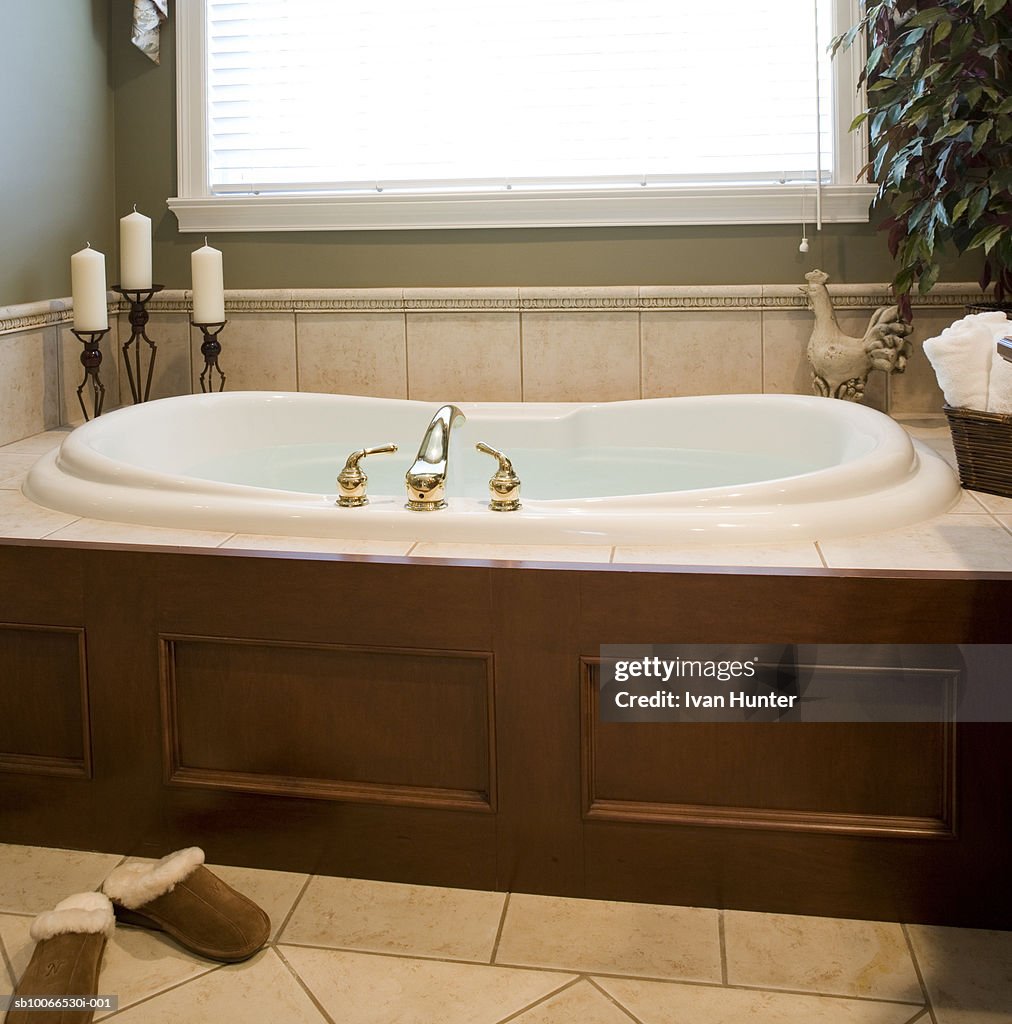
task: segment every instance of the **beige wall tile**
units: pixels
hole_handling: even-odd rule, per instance
[[[923,351],[923,342],[927,339],[937,336],[941,331],[963,315],[963,310],[950,308],[946,310],[915,310],[913,323],[915,332],[910,336],[913,343],[913,352],[903,375],[893,375],[891,382],[891,412],[899,414],[922,412],[942,412],[944,397],[938,385],[932,368]]]
[[[190,393],[191,362],[189,316],[184,313],[152,313],[146,327],[147,335],[157,347],[150,396],[151,400]],[[138,339],[130,346],[129,357],[139,392],[143,394],[149,368],[150,350],[144,339]],[[126,314],[121,314],[118,346],[120,350],[119,384],[121,405],[134,404],[121,347],[131,338],[131,328]],[[138,344],[140,348],[140,382],[136,381],[137,376],[136,363]]]
[[[522,315],[523,345],[523,396],[525,401],[606,401],[640,398],[639,314],[635,312],[552,312],[531,311]]]
[[[814,394],[812,386],[812,370],[807,358],[807,348],[814,325],[814,315],[811,311],[793,310],[766,310],[762,317],[763,357],[763,390],[769,393]],[[885,412],[888,404],[889,375],[874,370],[869,377],[863,404]],[[838,322],[842,332],[852,337],[864,337],[873,310],[845,310],[838,313]]]
[[[79,425],[84,419],[77,394],[77,389],[85,378],[85,371],[80,359],[85,347],[72,332],[69,324],[59,327],[59,341],[61,356],[61,386],[59,390],[56,418],[57,422],[70,425]],[[110,318],[110,332],[102,339],[99,347],[103,357],[99,370],[101,382],[105,387],[103,411],[107,413],[120,405],[120,357],[116,318]],[[92,381],[88,380],[82,393],[89,418],[94,416],[94,398]]]
[[[405,319],[401,313],[323,313],[297,315],[298,387],[301,391],[397,398],[407,398],[407,369]]]
[[[282,951],[295,972],[311,990],[332,1019],[347,1024],[496,1024],[571,982],[573,976],[562,973],[504,969],[494,967],[283,946]]]
[[[758,311],[674,312],[645,312],[641,314],[642,366],[642,398],[690,395],[756,393],[762,392],[762,370],[761,315]]]
[[[547,967],[584,972],[612,973],[720,983],[721,973],[717,910],[513,894],[510,900],[496,956],[496,963],[530,967]]]
[[[407,313],[408,393],[411,399],[427,401],[519,401],[521,396],[520,359],[520,322],[518,313],[420,313]]]
[[[822,994],[921,1002],[923,993],[900,924],[775,914],[729,911],[724,916],[728,984],[814,992]]]
[[[683,1021],[699,1024],[836,1024],[911,1024],[919,1010],[914,1005],[814,996],[637,981],[628,979],[602,978],[596,982],[644,1024],[671,1024]],[[918,1018],[919,1024],[927,1024],[927,1018]]]
[[[226,378],[225,390],[232,392],[250,390],[297,391],[295,314],[288,312],[275,313],[231,314],[219,338],[222,348],[219,359],[220,367]],[[204,337],[198,328],[193,328],[190,333],[192,368],[192,389],[195,394],[200,392],[199,376],[205,365],[200,349]],[[219,389],[215,382],[213,390]]]
[[[0,444],[6,444],[58,425],[59,353],[58,328],[45,328],[0,336]]]

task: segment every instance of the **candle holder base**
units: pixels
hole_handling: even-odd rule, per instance
[[[201,353],[204,357],[205,365],[199,377],[201,392],[206,393],[213,392],[213,374],[217,374],[219,381],[217,392],[223,392],[227,378],[219,366],[218,358],[221,352],[221,344],[217,337],[225,327],[228,321],[208,323],[202,323],[191,321],[192,326],[200,329],[204,339],[201,346]]]
[[[101,380],[100,371],[103,355],[99,347],[102,339],[107,333],[109,329],[90,331],[81,331],[72,328],[72,332],[82,343],[84,348],[79,359],[84,369],[84,376],[76,392],[85,421],[91,420],[82,394],[90,379],[92,387],[92,399],[93,417],[98,417],[102,413],[106,388]]]
[[[148,401],[150,393],[157,351],[157,345],[146,335],[146,326],[149,320],[147,305],[153,296],[162,290],[164,286],[159,284],[153,284],[147,288],[141,289],[125,288],[119,285],[114,285],[113,290],[124,296],[130,303],[129,320],[132,331],[130,338],[123,344],[122,350],[132,397],[134,404]],[[148,345],[149,357],[143,393],[140,389],[141,375],[141,339]],[[133,365],[131,367],[130,350],[135,343]]]

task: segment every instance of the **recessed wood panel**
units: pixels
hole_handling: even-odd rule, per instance
[[[163,701],[168,780],[183,784],[333,799],[488,811],[494,807],[494,763],[491,655],[199,638],[163,637]]]
[[[888,835],[952,836],[954,824],[955,762],[955,728],[951,721],[904,723],[803,722],[799,723],[674,722],[611,723],[599,721],[599,664],[596,659],[583,659],[583,729],[582,748],[584,812],[587,819]]]
[[[90,777],[91,769],[87,691],[83,631],[75,628],[0,624],[0,771],[34,774]]]

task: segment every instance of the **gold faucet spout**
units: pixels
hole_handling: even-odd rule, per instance
[[[466,420],[462,411],[454,405],[447,404],[439,408],[433,417],[425,432],[415,461],[406,474],[407,508],[418,511],[433,511],[446,508],[446,482],[450,438],[453,426]]]

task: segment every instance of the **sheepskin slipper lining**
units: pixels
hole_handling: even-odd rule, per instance
[[[259,906],[235,890],[203,866],[204,853],[196,847],[170,855],[155,864],[128,864],[114,870],[103,885],[103,890],[112,900],[117,920],[122,923],[165,932],[186,948],[204,957],[224,962],[238,962],[249,958],[265,944],[270,934],[270,918]]]
[[[37,944],[28,965],[15,989],[15,996],[29,997],[97,995],[101,961],[107,940],[115,926],[113,908],[108,898],[100,893],[81,893],[64,900],[53,909],[38,916],[31,926],[30,934]],[[91,1024],[95,1010],[12,1010],[4,1017],[7,1024]]]

